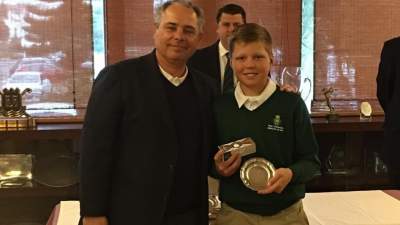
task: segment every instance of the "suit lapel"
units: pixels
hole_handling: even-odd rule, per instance
[[[212,47],[211,51],[212,50],[211,58],[213,58],[212,60],[217,63],[213,64],[214,66],[215,64],[214,68],[212,68],[214,76],[217,76],[214,78],[216,78],[219,90],[221,87],[221,71],[220,66],[219,49],[219,40],[210,47]]]

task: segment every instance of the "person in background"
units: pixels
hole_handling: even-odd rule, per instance
[[[238,224],[243,225],[258,224],[262,225],[271,224],[278,225],[291,224],[304,225],[309,223],[303,210],[301,200],[305,195],[305,183],[320,171],[320,162],[318,158],[318,146],[313,131],[307,108],[300,95],[293,93],[281,91],[268,75],[272,64],[272,42],[271,37],[267,30],[258,24],[248,23],[240,26],[233,34],[229,46],[232,61],[231,66],[238,79],[238,83],[233,93],[220,96],[215,103],[215,116],[217,131],[218,145],[224,144],[250,136],[256,144],[256,152],[242,158],[236,153],[226,160],[223,159],[223,150],[218,151],[214,156],[215,166],[214,171],[220,179],[220,198],[222,202],[222,208],[216,219],[216,225]],[[245,161],[254,157],[261,157],[273,163],[276,169],[275,174],[265,185],[263,189],[256,191],[251,190],[242,183],[239,168]]]
[[[228,41],[235,28],[240,25],[246,23],[246,12],[242,7],[236,4],[226,4],[218,10],[216,18],[217,24],[217,28],[216,32],[218,37],[218,41],[207,47],[196,51],[189,61],[189,65],[198,70],[213,77],[217,82],[221,94],[222,93],[232,91],[234,87],[235,79],[229,64]]]
[[[89,102],[82,132],[80,148],[81,153],[80,168],[81,175],[80,186],[80,211],[84,225],[127,225],[131,224],[150,225],[208,225],[208,202],[207,175],[209,170],[211,150],[214,144],[212,103],[217,91],[215,83],[211,78],[186,66],[187,61],[196,49],[201,37],[204,20],[202,10],[188,1],[180,0],[167,1],[157,9],[155,16],[154,51],[147,55],[138,58],[126,60],[109,66],[102,70],[95,81]]]
[[[228,4],[218,9],[216,18],[217,26],[216,32],[218,37],[217,41],[211,45],[205,48],[197,50],[189,60],[189,66],[202,72],[208,75],[214,79],[218,86],[219,93],[222,94],[233,90],[236,81],[228,60],[228,40],[235,28],[240,25],[246,23],[246,12],[240,5],[234,4]],[[208,183],[209,181],[209,193],[213,195],[218,195],[218,181],[209,176]]]
[[[400,138],[400,37],[397,37],[385,42],[381,53],[381,58],[379,66],[378,74],[376,79],[377,83],[377,97],[385,113],[384,130],[383,159],[387,166],[389,175],[394,185],[398,188],[400,188],[400,152],[399,148]]]
[[[223,94],[233,92],[234,88],[236,85],[237,79],[230,65],[229,47],[228,45],[229,39],[236,28],[241,25],[246,23],[246,11],[239,5],[230,3],[225,5],[219,9],[218,9],[216,18],[217,24],[217,28],[216,32],[218,37],[217,41],[211,45],[202,49],[197,50],[189,60],[189,64],[192,68],[202,72],[212,77],[216,80],[220,93]],[[289,92],[297,92],[296,87],[289,85],[283,85],[279,89]]]

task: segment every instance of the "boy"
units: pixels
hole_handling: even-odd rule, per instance
[[[230,41],[231,66],[238,80],[234,93],[228,94],[221,97],[215,102],[215,114],[216,118],[219,144],[223,144],[246,137],[250,137],[255,141],[257,149],[255,153],[242,158],[237,154],[233,154],[228,160],[224,161],[222,151],[217,152],[214,158],[216,171],[220,176],[220,198],[223,204],[216,221],[218,225],[239,224],[244,225],[249,224],[294,224],[307,225],[308,221],[302,207],[301,199],[305,196],[305,182],[311,179],[321,167],[318,158],[318,148],[307,109],[300,95],[280,91],[275,84],[268,76],[272,62],[272,42],[270,34],[262,27],[256,24],[248,23],[237,28]],[[247,160],[254,157],[261,157],[273,163],[276,169],[274,176],[265,184],[265,188],[255,191],[248,188],[241,182],[239,167]]]

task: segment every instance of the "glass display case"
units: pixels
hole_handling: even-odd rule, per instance
[[[82,124],[76,123],[71,123],[69,124],[39,124],[34,128],[0,130],[0,161],[1,165],[0,188],[0,225],[10,225],[27,224],[44,225],[54,206],[62,200],[78,200],[78,152],[77,147]]]
[[[356,190],[379,189],[387,189],[392,187],[387,176],[387,170],[381,159],[380,154],[383,142],[383,126],[384,116],[374,116],[368,119],[364,119],[359,116],[341,116],[338,121],[329,121],[322,117],[316,117],[312,118],[312,122],[320,150],[319,154],[321,162],[321,174],[319,175],[307,185],[307,191],[339,191]]]

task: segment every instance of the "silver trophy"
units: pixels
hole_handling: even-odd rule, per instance
[[[226,161],[233,153],[238,152],[242,157],[256,152],[256,145],[254,141],[249,137],[248,137],[228,143],[218,146],[218,147],[224,151],[224,153],[223,160]]]

